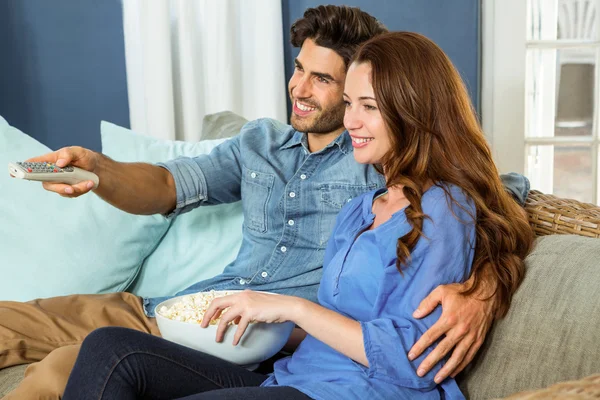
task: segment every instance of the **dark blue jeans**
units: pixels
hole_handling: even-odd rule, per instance
[[[289,387],[258,387],[268,376],[250,371],[228,362],[148,334],[129,329],[116,327],[108,327],[95,330],[85,339],[64,393],[63,400],[100,399],[183,399],[187,400],[204,399],[273,399],[307,400],[311,398],[296,389]]]

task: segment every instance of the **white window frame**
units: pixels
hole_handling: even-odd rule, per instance
[[[482,93],[481,100],[482,126],[491,145],[495,160],[501,173],[514,172],[525,174],[527,145],[563,144],[568,145],[586,144],[592,147],[593,189],[593,202],[597,204],[600,197],[598,178],[598,151],[600,147],[600,138],[598,134],[599,112],[598,86],[595,92],[593,130],[595,134],[591,137],[543,137],[525,138],[526,114],[526,48],[555,48],[558,44],[554,41],[538,41],[534,44],[528,43],[526,30],[527,0],[482,0]],[[547,193],[552,192],[552,177],[549,173],[543,178],[536,179],[539,187],[531,187]],[[544,163],[553,167],[553,147],[547,147],[541,154]],[[544,96],[548,101],[543,103],[543,108],[553,115],[555,102],[554,96]],[[600,70],[600,50],[596,55],[596,69],[595,84],[600,86],[599,68]],[[579,45],[581,41],[570,43],[561,43],[558,47],[573,47]]]

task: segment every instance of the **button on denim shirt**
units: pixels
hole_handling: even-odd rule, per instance
[[[177,191],[177,205],[173,217],[199,206],[242,201],[244,217],[242,243],[236,259],[224,269],[223,273],[213,278],[199,282],[175,295],[181,295],[203,291],[247,289],[267,291],[303,297],[316,302],[325,248],[339,212],[350,200],[368,191],[385,186],[385,180],[372,166],[359,164],[354,160],[351,140],[346,131],[322,150],[314,153],[309,152],[306,134],[296,131],[292,127],[270,119],[260,119],[246,124],[238,135],[215,148],[210,154],[191,158],[179,158],[160,165],[168,169],[174,177]],[[153,317],[156,305],[169,297],[144,299],[145,313]]]
[[[259,119],[246,124],[238,135],[215,148],[210,154],[191,158],[180,158],[160,164],[171,172],[175,181],[177,193],[177,206],[171,216],[175,216],[199,206],[234,202],[242,200],[244,219],[242,230],[242,243],[236,259],[224,269],[223,273],[213,278],[196,283],[175,295],[183,295],[202,291],[252,289],[299,296],[316,302],[325,248],[338,214],[346,203],[365,192],[385,186],[385,180],[372,166],[357,163],[354,159],[351,139],[346,131],[322,150],[310,154],[306,134],[296,131],[292,127],[270,119]],[[521,203],[527,196],[529,183],[525,177],[515,174],[502,177],[507,188]],[[158,303],[174,296],[144,299],[144,308],[147,316],[154,316],[154,309]]]

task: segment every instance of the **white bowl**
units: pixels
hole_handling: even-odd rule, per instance
[[[180,301],[188,295],[173,298],[160,303],[155,308],[156,319],[162,337],[168,340],[246,367],[253,366],[273,356],[284,347],[295,325],[293,322],[277,323],[250,323],[237,346],[232,345],[237,325],[228,326],[223,341],[219,343],[215,341],[217,329],[217,325],[210,325],[206,328],[202,328],[199,324],[173,320],[161,315],[158,311],[164,306],[168,308]],[[240,291],[229,290],[220,292],[216,291],[216,295],[226,292],[233,293]]]

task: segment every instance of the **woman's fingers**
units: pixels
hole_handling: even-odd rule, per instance
[[[237,327],[232,344],[237,345],[240,341],[252,319],[250,315],[252,314],[247,306],[248,300],[248,293],[241,293],[239,294],[226,296],[215,299],[212,301],[202,319],[201,326],[205,328],[208,326],[211,320],[215,320],[220,318],[217,328],[216,336],[215,338],[216,342],[222,342],[229,325],[236,323]]]
[[[238,345],[246,330],[250,322],[250,320],[251,319],[242,317],[239,322],[234,336],[233,343],[231,343],[235,346]]]
[[[214,299],[209,306],[207,310],[204,314],[202,318],[201,327],[205,328],[209,325],[210,321],[214,318],[216,313],[221,310],[220,305],[220,299]]]
[[[230,308],[226,312],[222,314],[217,328],[216,338],[216,342],[222,342],[224,336],[229,324],[239,316],[239,314]]]

